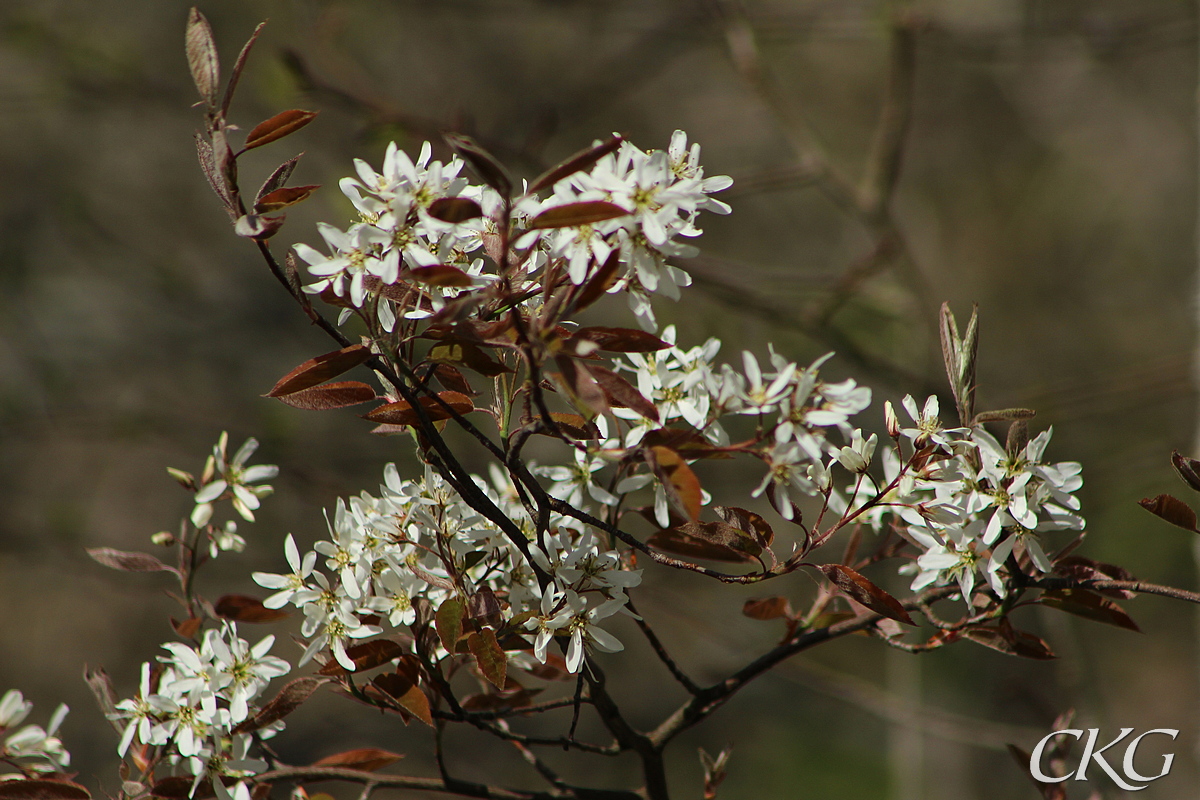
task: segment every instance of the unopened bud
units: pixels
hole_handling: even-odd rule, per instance
[[[176,537],[171,532],[165,531],[161,531],[152,535],[151,542],[156,545],[166,547],[173,545],[176,541]]]
[[[900,427],[896,413],[893,406],[890,401],[885,401],[884,406],[884,416],[886,429],[889,436],[894,439],[898,438],[900,434]]]
[[[194,476],[188,472],[174,468],[168,466],[167,471],[182,487],[190,491],[196,491],[196,484]]]

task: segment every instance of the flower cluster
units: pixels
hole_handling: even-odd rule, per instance
[[[571,670],[579,671],[586,643],[608,652],[619,650],[621,644],[594,624],[628,602],[623,590],[640,582],[640,572],[627,570],[615,551],[602,549],[591,532],[568,528],[562,519],[551,520],[559,532],[548,538],[548,551],[530,542],[533,563],[490,522],[477,513],[430,467],[420,481],[401,479],[394,465],[387,466],[378,498],[365,493],[338,503],[329,525],[330,537],[302,556],[292,536],[287,537],[285,552],[290,574],[254,573],[255,582],[275,592],[263,603],[271,609],[291,604],[302,610],[305,619],[301,633],[310,640],[301,664],[326,648],[344,668],[354,670],[354,661],[346,652],[352,641],[382,633],[384,623],[393,627],[413,625],[417,598],[423,598],[436,611],[448,600],[492,596],[498,605],[488,613],[504,611],[509,619],[525,614],[528,630],[537,630],[536,655],[544,661],[549,638],[558,635],[569,637]],[[534,526],[499,474],[494,486],[477,477],[477,485],[514,521],[529,532]],[[538,582],[537,571],[551,580]]]
[[[903,523],[902,529],[924,551],[909,568],[916,573],[912,590],[957,581],[965,598],[969,598],[978,575],[982,575],[1000,598],[1006,596],[1006,578],[1019,557],[1041,573],[1053,571],[1040,534],[1052,531],[1084,529],[1079,500],[1071,494],[1083,486],[1078,462],[1048,463],[1042,458],[1053,431],[1048,429],[1019,447],[1004,447],[982,427],[942,429],[936,398],[930,397],[921,411],[910,396],[903,403],[915,425],[899,432],[916,447],[932,449],[924,467],[896,480],[896,490],[890,507]]]
[[[35,724],[21,725],[32,709],[33,704],[25,699],[20,691],[11,689],[0,698],[0,759],[21,769],[24,774],[10,775],[0,775],[0,782],[10,779],[25,777],[29,774],[52,774],[64,771],[70,765],[70,755],[56,734],[68,711],[68,706],[60,704],[45,728]]]
[[[268,654],[275,636],[267,636],[252,646],[238,636],[236,623],[224,622],[221,627],[206,630],[198,649],[178,641],[162,645],[168,654],[159,657],[159,665],[143,664],[138,695],[117,703],[113,718],[126,724],[118,750],[123,757],[133,744],[166,748],[168,759],[183,766],[187,773],[195,776],[194,787],[207,778],[223,800],[230,794],[220,777],[240,778],[264,770],[266,764],[246,757],[254,738],[269,738],[284,726],[278,721],[249,733],[234,733],[237,726],[254,716],[256,702],[271,680],[290,672],[287,661]]]
[[[304,288],[313,294],[329,291],[359,309],[373,309],[383,330],[392,331],[396,323],[395,294],[385,286],[420,293],[400,310],[404,319],[425,319],[444,309],[447,300],[490,283],[502,268],[518,269],[528,278],[536,277],[550,262],[563,261],[571,281],[581,285],[614,253],[624,269],[609,292],[627,292],[631,308],[647,331],[657,327],[648,296],[659,293],[677,300],[679,287],[691,283],[686,273],[666,262],[667,257],[695,255],[696,249],[676,240],[701,234],[694,221],[700,210],[728,213],[728,206],[708,196],[732,184],[726,176],[704,178],[697,144],[687,148],[687,135],[677,130],[667,151],[644,151],[623,140],[615,151],[598,159],[591,169],[561,179],[546,199],[527,193],[513,207],[513,220],[521,227],[541,213],[570,204],[599,201],[613,204],[626,212],[623,216],[542,229],[536,227],[516,240],[521,263],[501,265],[484,258],[488,238],[496,239],[503,200],[495,190],[460,176],[465,164],[456,155],[447,164],[431,159],[433,149],[426,141],[416,162],[391,142],[380,173],[356,159],[357,176],[341,180],[340,187],[359,212],[360,220],[345,230],[323,223],[318,228],[329,250],[329,256],[303,243],[294,248],[316,281]],[[454,223],[430,212],[437,202],[458,198],[477,204],[483,215]],[[447,266],[453,269],[454,280],[445,280]],[[352,312],[345,308],[342,321]]]

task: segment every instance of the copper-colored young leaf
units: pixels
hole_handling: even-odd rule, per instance
[[[188,639],[194,639],[203,625],[204,619],[197,616],[189,617],[182,620],[176,620],[173,616],[168,618],[172,627],[181,638]]]
[[[369,772],[374,772],[403,758],[403,755],[375,748],[360,748],[339,753],[319,759],[311,765],[315,767],[340,767]]]
[[[610,369],[597,364],[588,364],[588,370],[604,392],[610,406],[629,408],[656,423],[660,421],[660,415],[657,407],[625,379]]]
[[[455,224],[481,217],[483,213],[478,203],[466,197],[443,197],[435,200],[430,204],[427,210],[430,216],[442,221]]]
[[[198,158],[205,176],[213,190],[220,199],[232,221],[237,218],[237,212],[225,182],[219,171],[213,146],[200,132],[196,132],[195,137]]]
[[[455,652],[456,646],[463,633],[463,618],[466,612],[466,606],[462,599],[457,597],[449,597],[443,601],[436,612],[435,623],[438,635],[444,648],[451,653]]]
[[[1115,602],[1097,593],[1083,589],[1062,589],[1044,592],[1040,599],[1041,604],[1096,621],[1120,627],[1137,632],[1141,632],[1135,621]]]
[[[222,102],[221,111],[223,115],[227,113],[237,86],[249,55],[260,34],[266,22],[261,22],[256,27],[249,38],[240,51],[230,75],[229,81]]]
[[[308,198],[321,185],[307,185],[296,187],[284,187],[275,189],[259,198],[254,207],[256,212],[262,214],[275,212],[287,207],[297,204]]]
[[[347,381],[320,385],[279,396],[279,401],[296,408],[306,410],[327,410],[341,408],[359,404],[377,399],[375,391],[370,385],[356,381]]]
[[[494,592],[489,588],[485,586],[480,588],[471,595],[468,601],[467,612],[470,618],[475,621],[477,625],[485,625],[495,628],[500,627],[501,607],[499,601]]]
[[[371,683],[402,709],[410,713],[427,725],[434,726],[429,699],[418,685],[415,673],[405,674],[399,671],[378,676]]]
[[[276,696],[252,717],[238,724],[231,732],[236,734],[254,731],[280,720],[294,711],[301,705],[323,684],[331,679],[323,676],[307,676],[294,679],[284,686]]]
[[[266,216],[256,213],[242,215],[235,220],[234,229],[235,234],[242,237],[260,240],[265,240],[271,238],[280,230],[286,219],[286,215],[272,216]]]
[[[1054,563],[1055,572],[1064,576],[1078,580],[1102,580],[1135,581],[1136,577],[1127,570],[1119,566],[1092,560],[1084,557],[1071,555],[1059,558]],[[1126,599],[1133,598],[1134,594],[1125,590],[1105,589],[1100,591],[1106,595]]]
[[[431,362],[465,367],[487,377],[493,377],[503,373],[512,372],[511,368],[489,355],[480,347],[472,343],[459,341],[460,342],[447,342],[433,346],[425,358]]]
[[[644,331],[633,329],[596,326],[578,328],[572,336],[571,340],[584,340],[592,343],[601,351],[630,353],[637,352],[649,352],[668,349],[671,345],[655,336]]]
[[[743,605],[742,614],[753,619],[766,621],[782,617],[790,617],[793,613],[787,598],[777,596],[768,598],[747,600]]]
[[[364,415],[365,419],[373,422],[392,425],[417,425],[420,419],[418,412],[405,401],[397,401],[379,407]],[[474,405],[470,398],[456,392],[446,391],[438,393],[438,397],[460,415],[474,411]],[[453,415],[432,397],[420,397],[419,402],[429,419],[433,421],[448,419]]]
[[[607,154],[615,152],[620,146],[623,140],[621,136],[614,135],[605,141],[582,150],[574,154],[567,159],[538,176],[531,184],[528,191],[532,194],[553,186],[561,180],[574,174],[589,169],[599,160]]]
[[[443,135],[447,144],[467,162],[484,182],[499,193],[504,200],[512,196],[512,180],[507,170],[502,164],[470,137],[452,133]]]
[[[428,266],[421,266],[410,268],[411,277],[418,282],[439,287],[455,287],[459,288],[472,286],[474,282],[473,278],[467,273],[450,265],[439,264]]]
[[[586,441],[600,439],[600,432],[597,426],[580,415],[560,412],[551,412],[550,416],[557,427],[559,432],[573,439]]]
[[[468,646],[475,659],[480,671],[487,680],[499,689],[503,689],[506,681],[507,663],[506,655],[500,646],[493,631],[486,627],[476,633],[471,633],[468,639]]]
[[[849,567],[839,564],[821,564],[816,566],[836,586],[848,596],[870,610],[883,616],[911,625],[915,624],[910,615],[894,597],[881,589],[864,576]]]
[[[149,790],[151,796],[168,800],[201,800],[215,796],[211,781],[207,779],[203,780],[193,788],[195,781],[193,777],[186,775],[179,775],[161,779],[152,785]]]
[[[1197,516],[1195,511],[1185,503],[1170,495],[1161,494],[1153,498],[1144,498],[1138,502],[1144,508],[1159,517],[1172,524],[1187,530],[1200,533],[1197,529]]]
[[[176,569],[165,564],[156,557],[148,553],[123,551],[110,548],[87,548],[88,555],[99,563],[114,569],[132,572],[156,572],[161,571],[177,573]]]
[[[283,163],[272,172],[264,182],[255,196],[255,205],[260,202],[269,194],[285,186],[303,154],[303,152]]]
[[[595,414],[602,414],[608,411],[609,406],[604,392],[587,367],[574,358],[567,356],[555,356],[555,362],[561,371],[557,376],[563,388],[581,410],[588,410]]]
[[[244,146],[246,150],[256,148],[277,140],[297,131],[310,123],[320,112],[292,109],[280,113],[260,123],[251,130],[246,139]]]
[[[380,638],[360,643],[346,648],[346,654],[354,664],[354,672],[360,672],[372,669],[399,658],[406,652],[400,644],[390,639]],[[338,676],[347,674],[347,670],[335,659],[331,659],[318,672],[323,675]]]
[[[754,512],[738,507],[714,506],[713,510],[723,521],[748,534],[764,548],[768,547],[772,544],[774,535],[773,530],[763,517]]]
[[[219,617],[239,622],[258,623],[268,623],[286,619],[290,614],[280,609],[270,609],[265,607],[259,599],[253,597],[239,594],[227,594],[218,599],[214,605],[214,609]]]
[[[190,71],[199,94],[210,109],[215,109],[219,82],[219,64],[217,52],[211,28],[203,14],[194,7],[190,10],[185,36],[186,53]]]
[[[372,355],[368,348],[360,344],[355,344],[342,349],[321,355],[303,362],[279,380],[273,388],[264,396],[275,397],[294,393],[323,383],[367,361]]]
[[[1172,465],[1175,469],[1183,481],[1193,490],[1200,491],[1200,460],[1184,456],[1174,449],[1171,456]]]
[[[665,446],[653,446],[644,451],[647,462],[662,484],[668,500],[693,523],[698,520],[702,502],[702,490],[698,478],[681,456],[675,451]]]
[[[1027,632],[1014,629],[1006,619],[1002,621],[994,626],[976,625],[970,626],[961,634],[969,640],[1006,654],[1038,660],[1049,660],[1057,657],[1041,638]]]
[[[620,265],[620,254],[619,249],[614,249],[606,260],[591,278],[583,285],[574,301],[573,307],[574,311],[580,311],[588,307],[607,292],[616,282],[618,269]]]
[[[629,215],[629,210],[608,201],[597,200],[571,203],[549,208],[533,217],[527,225],[530,230],[570,227],[585,225]]]
[[[754,561],[754,557],[748,553],[731,548],[708,539],[692,535],[684,531],[683,526],[696,524],[682,522],[680,526],[659,530],[647,539],[646,544],[660,551],[691,558],[730,563],[742,563]]]
[[[449,364],[438,363],[434,366],[433,375],[444,388],[468,396],[477,396],[478,394],[467,380],[460,370]]]
[[[86,788],[76,783],[65,780],[43,779],[29,779],[25,780],[16,780],[0,781],[0,800],[90,800],[91,796]]]
[[[112,720],[117,730],[123,730],[123,725],[112,717],[116,714],[116,704],[119,698],[112,683],[111,679],[102,667],[93,669],[85,665],[84,670],[84,679],[93,694],[102,713],[106,718]]]

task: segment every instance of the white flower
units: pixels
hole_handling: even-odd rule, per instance
[[[273,490],[270,485],[254,486],[248,485],[264,480],[268,480],[278,475],[278,467],[274,465],[245,466],[259,445],[256,439],[249,437],[230,460],[227,456],[228,434],[223,431],[208,461],[201,479],[203,484],[194,497],[196,506],[191,515],[192,523],[198,527],[208,524],[213,512],[213,503],[229,492],[235,509],[247,521],[254,522],[253,511],[260,507],[260,498],[269,495]]]

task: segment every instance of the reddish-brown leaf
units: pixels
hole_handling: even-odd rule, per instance
[[[588,281],[584,284],[574,302],[574,310],[579,311],[588,307],[603,295],[616,282],[618,269],[620,265],[619,250],[614,249],[608,258]]]
[[[584,201],[553,207],[543,211],[530,220],[528,226],[529,230],[581,226],[629,215],[631,212],[613,203],[606,201]]]
[[[753,619],[766,621],[782,617],[790,617],[793,613],[787,598],[777,596],[768,598],[747,600],[743,606],[742,614]]]
[[[264,182],[255,196],[255,204],[261,202],[267,195],[284,186],[290,177],[303,153],[301,153],[280,165]]]
[[[266,21],[259,23],[240,51],[230,75],[221,106],[221,115],[227,115],[228,110],[248,57],[262,30]]]
[[[269,239],[279,231],[285,220],[285,215],[270,217],[255,213],[240,216],[235,222],[234,229],[235,234],[242,237],[254,239]]]
[[[396,641],[380,638],[354,645],[346,648],[346,654],[353,662],[355,666],[355,672],[361,672],[375,668],[398,658],[404,654],[405,650]],[[348,674],[335,658],[324,664],[318,672],[323,675],[338,676]]]
[[[247,136],[244,149],[248,150],[270,143],[290,134],[304,127],[316,117],[319,112],[292,109],[280,113],[254,127]]]
[[[755,560],[753,556],[718,543],[686,533],[681,526],[659,530],[648,538],[646,544],[660,551],[691,558],[731,563],[742,563]],[[694,523],[683,523],[683,525],[690,525]]]
[[[399,671],[375,677],[372,684],[398,706],[432,727],[433,721],[429,699],[417,684],[415,672],[403,673]]]
[[[434,200],[428,207],[428,212],[432,217],[448,223],[459,223],[482,216],[483,212],[478,203],[468,198],[462,197],[445,197]]]
[[[223,596],[215,603],[214,608],[217,614],[224,618],[239,622],[260,623],[266,623],[278,621],[289,616],[288,612],[278,609],[268,609],[256,598],[249,596],[237,594],[228,594]]]
[[[90,800],[91,795],[85,787],[71,781],[46,779],[31,779],[29,780],[18,780],[0,781],[0,800]]]
[[[87,553],[96,561],[106,566],[119,570],[133,572],[155,572],[159,571],[178,572],[175,568],[168,566],[152,555],[147,553],[122,551],[110,548],[87,548]]]
[[[1038,660],[1048,660],[1056,657],[1047,644],[1040,638],[1027,632],[1014,629],[1005,619],[995,626],[976,625],[968,627],[963,633],[963,637],[982,645],[1006,654]]]
[[[593,326],[577,328],[569,341],[589,341],[600,350],[611,352],[651,352],[669,348],[671,345],[655,336],[640,330],[633,329]]]
[[[473,285],[473,278],[465,272],[453,266],[439,264],[437,265],[413,267],[410,271],[411,277],[418,282],[440,287],[469,287]]]
[[[512,369],[490,356],[480,347],[473,343],[461,342],[447,342],[434,346],[427,355],[426,360],[441,364],[460,365],[487,377],[494,377],[500,374],[512,372]]]
[[[478,394],[458,369],[452,365],[439,363],[435,365],[433,372],[434,377],[438,380],[445,389],[469,396],[474,396]]]
[[[260,197],[255,204],[254,208],[257,213],[271,213],[299,203],[308,198],[315,190],[319,189],[321,185],[305,185],[307,186],[277,188]]]
[[[654,446],[645,450],[646,461],[662,483],[668,499],[682,513],[694,522],[698,519],[702,502],[702,490],[698,478],[679,454],[670,448],[662,446]]]
[[[186,639],[194,639],[196,635],[202,626],[204,621],[202,617],[190,617],[180,621],[175,620],[174,617],[169,617],[170,623],[178,635]]]
[[[356,381],[347,381],[320,385],[279,396],[280,401],[292,407],[304,410],[328,410],[346,407],[371,401],[378,398],[372,386]]]
[[[592,440],[600,438],[600,433],[597,426],[580,415],[560,412],[551,412],[550,416],[557,426],[560,432],[571,438],[578,440]]]
[[[713,510],[723,521],[748,534],[765,549],[773,543],[773,528],[757,513],[737,507],[713,506]]]
[[[403,758],[403,755],[375,748],[360,748],[343,752],[322,758],[311,765],[315,767],[337,767],[346,768],[369,772],[374,772]]]
[[[323,383],[363,363],[371,358],[371,351],[360,343],[345,348],[318,356],[299,365],[278,381],[266,397],[278,397],[300,391]]]
[[[1189,487],[1200,492],[1200,460],[1184,456],[1177,451],[1173,449],[1171,458],[1173,466],[1181,478]]]
[[[591,374],[587,367],[574,358],[566,356],[555,356],[555,362],[561,371],[557,375],[562,387],[575,402],[577,406],[597,414],[604,414],[609,408],[605,393]]]
[[[1161,494],[1153,498],[1144,498],[1138,503],[1147,510],[1174,525],[1193,532],[1197,532],[1197,516],[1195,511],[1185,503],[1170,495]]]
[[[535,193],[555,185],[559,181],[576,173],[589,169],[602,157],[617,150],[624,139],[619,136],[612,136],[606,141],[580,151],[538,176],[529,187],[529,193]]]
[[[287,716],[307,700],[321,685],[331,680],[323,676],[307,676],[294,679],[284,686],[277,695],[251,718],[243,721],[233,729],[232,733],[247,733],[269,725]]]
[[[909,614],[894,597],[881,589],[864,576],[849,567],[839,564],[815,565],[837,587],[854,600],[874,612],[886,617],[911,625],[915,624]]]
[[[93,669],[85,665],[84,672],[85,681],[92,692],[102,713],[111,720],[116,714],[116,705],[118,698],[110,677],[102,667]],[[114,720],[114,724],[118,730],[124,730],[119,721]]]
[[[657,423],[661,420],[657,407],[640,393],[637,389],[621,376],[609,369],[597,364],[589,364],[588,370],[604,392],[609,404],[613,406],[628,408]]]
[[[185,37],[186,53],[190,71],[200,96],[211,109],[215,108],[219,81],[219,65],[217,52],[211,28],[206,18],[194,7],[190,10]]]
[[[507,661],[506,655],[500,646],[493,631],[485,627],[479,632],[470,634],[468,638],[468,646],[475,659],[480,671],[486,679],[499,689],[503,689],[506,681]]]
[[[483,181],[498,192],[502,198],[510,198],[512,193],[512,180],[506,168],[489,153],[470,137],[459,134],[445,134],[443,138],[452,149],[468,162]]]
[[[365,419],[373,422],[390,425],[417,425],[420,418],[417,411],[405,401],[397,401],[379,407],[364,415]],[[470,398],[456,392],[446,391],[437,393],[439,398],[460,414],[465,414],[474,410],[474,405]],[[422,397],[418,400],[430,420],[435,421],[451,418],[451,413],[431,397]]]
[[[215,796],[210,780],[205,779],[193,791],[194,777],[181,775],[168,777],[158,781],[150,788],[150,794],[155,797],[165,798],[169,800],[198,800]]]
[[[1097,593],[1082,589],[1062,589],[1044,592],[1040,600],[1041,604],[1096,621],[1140,632],[1136,623],[1117,603]]]

